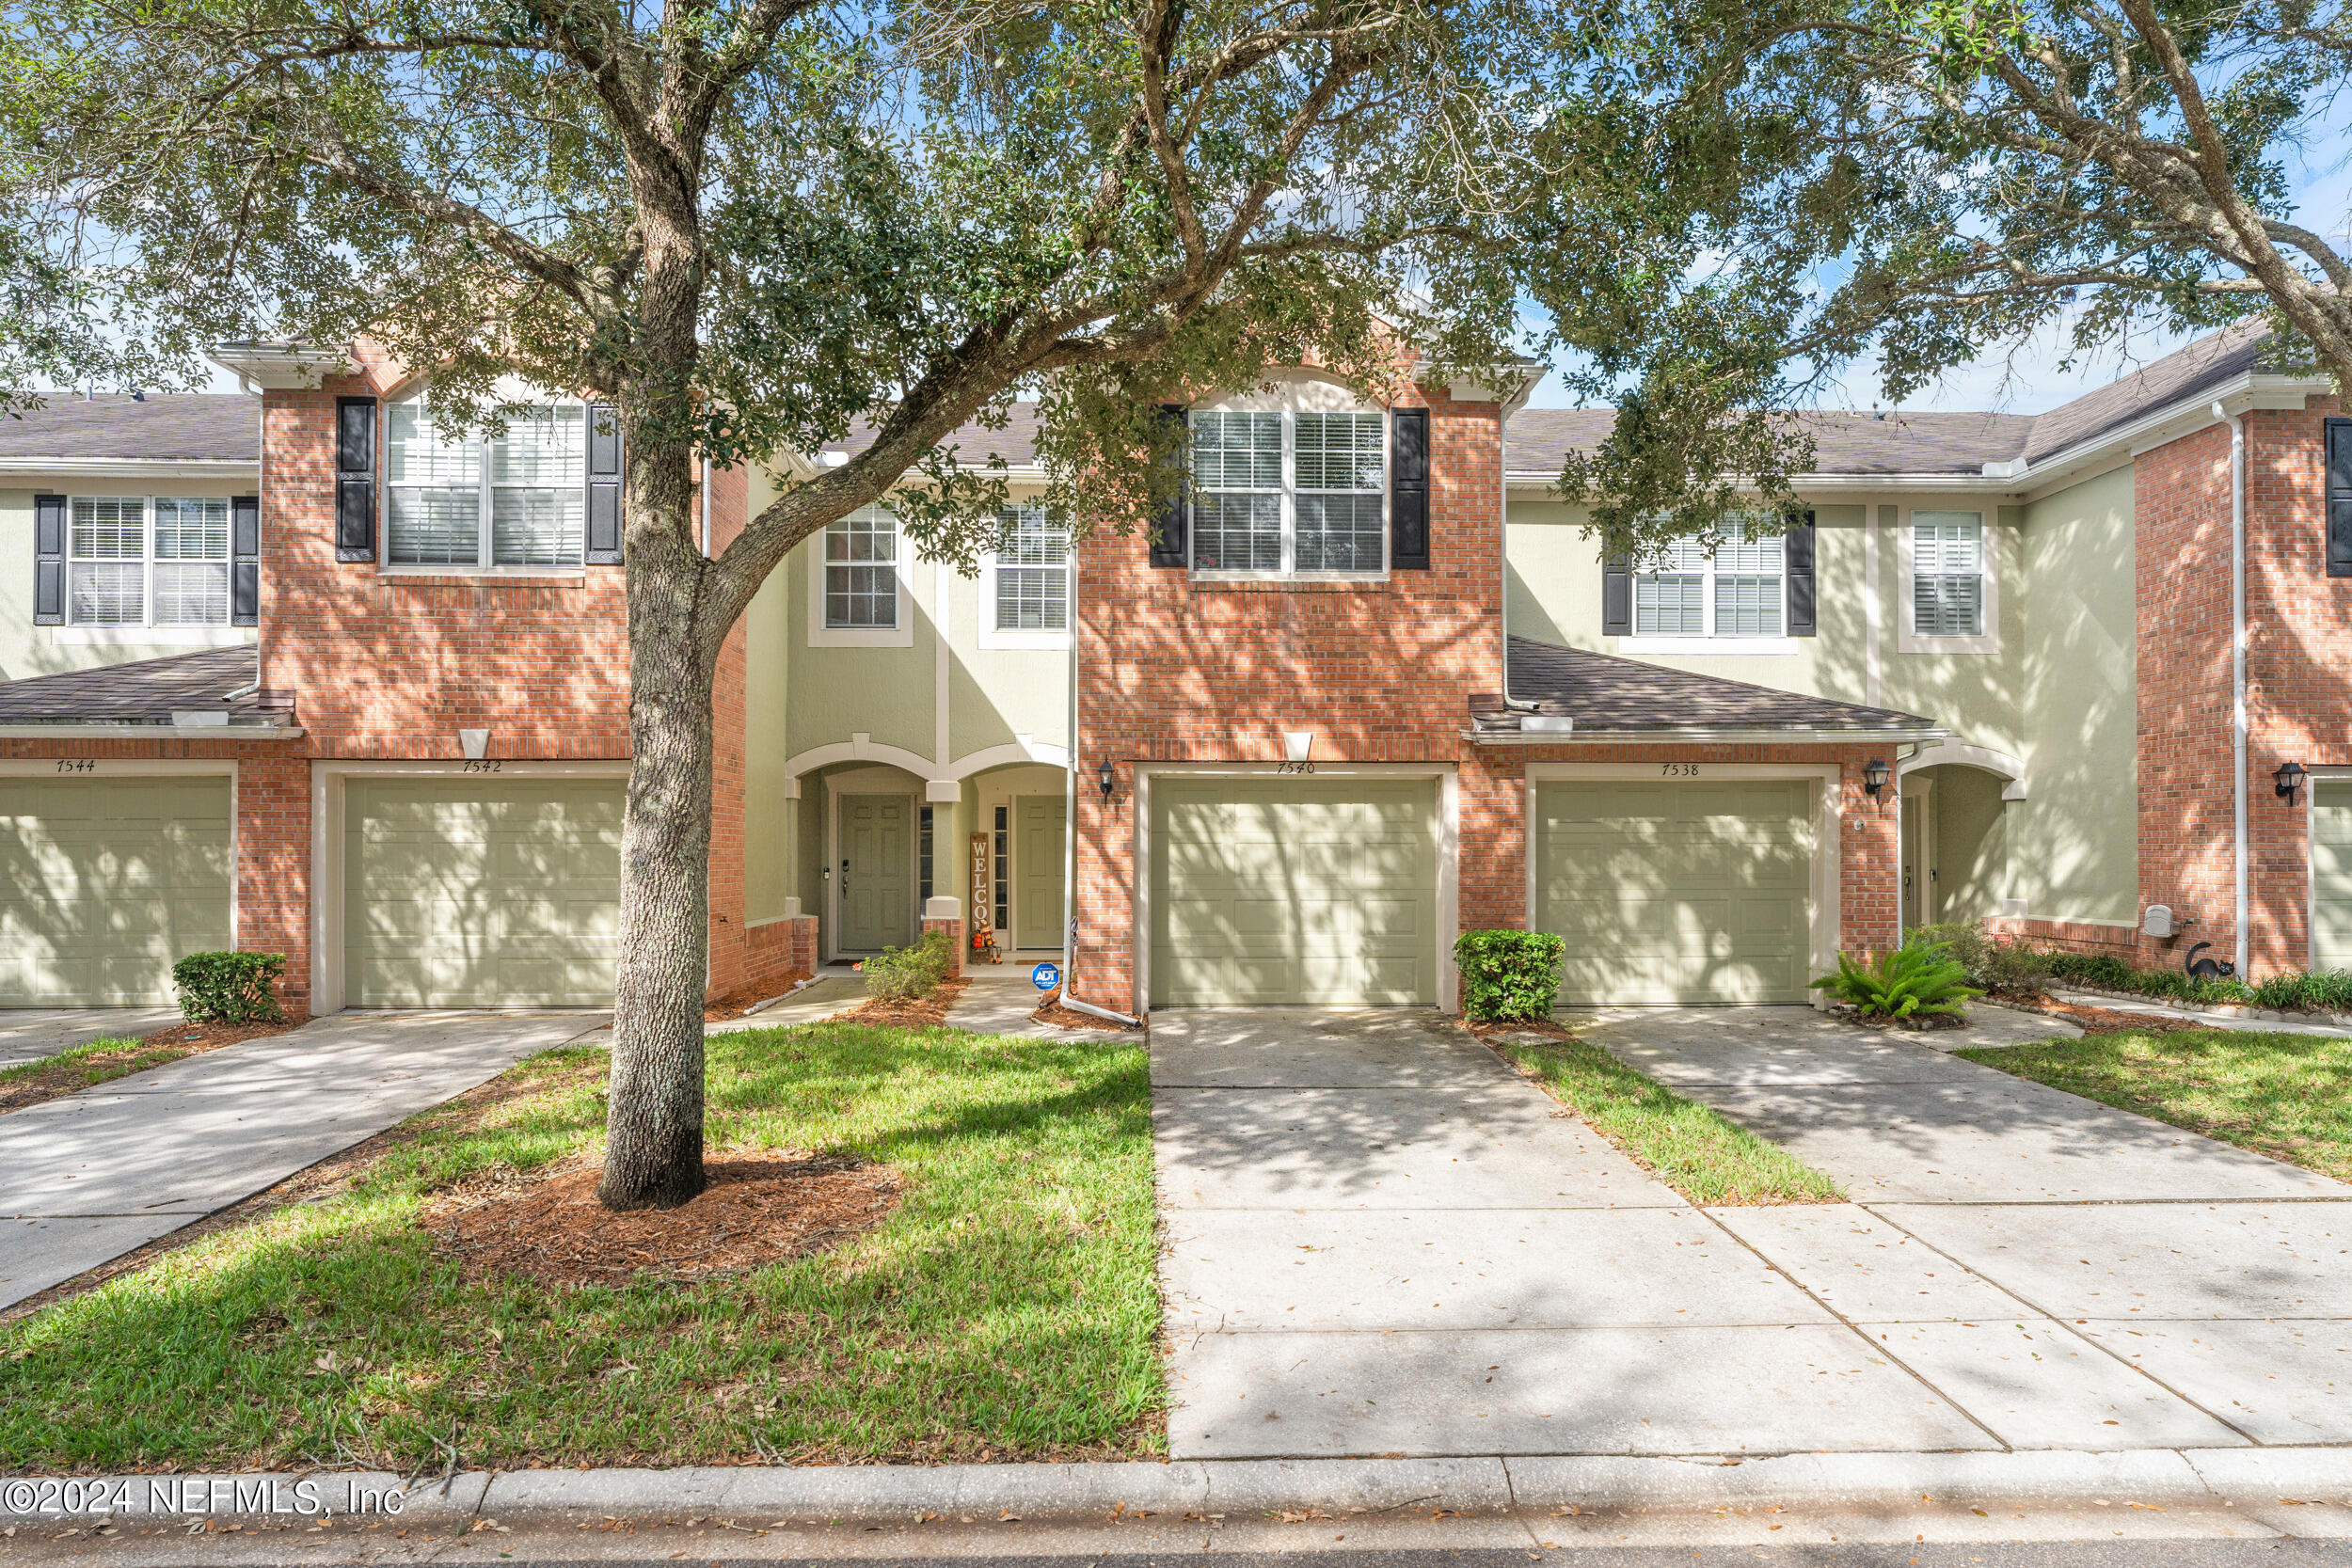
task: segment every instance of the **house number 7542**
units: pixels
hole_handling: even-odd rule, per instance
[[[1661,766],[1661,776],[1672,777],[1695,777],[1700,775],[1700,765],[1693,763],[1666,763]]]

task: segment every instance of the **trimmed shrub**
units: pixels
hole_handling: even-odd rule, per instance
[[[1969,985],[1986,992],[2030,996],[2043,991],[2052,974],[2051,955],[2018,940],[1990,933],[1977,921],[1931,925],[1919,927],[1915,935],[1924,942],[1944,946],[1951,959],[1963,965]]]
[[[1854,1006],[1865,1017],[1890,1021],[1962,1013],[1962,1003],[1984,993],[1968,986],[1965,967],[1949,956],[1942,943],[1922,940],[1922,933],[1914,932],[1902,946],[1882,952],[1870,965],[1860,964],[1842,952],[1837,955],[1838,971],[1811,982],[1812,988],[1826,990],[1834,1000]]]
[[[1562,938],[1553,934],[1510,929],[1469,931],[1458,937],[1454,949],[1461,978],[1462,1004],[1466,1017],[1484,1022],[1525,1022],[1546,1018],[1551,1010],[1559,983],[1558,970],[1565,947]]]
[[[175,963],[172,977],[183,1016],[191,1023],[216,1022],[233,1024],[285,1022],[285,1014],[273,988],[287,967],[284,954],[235,951],[193,953]]]
[[[886,948],[880,956],[865,960],[862,970],[868,996],[893,1000],[907,1000],[927,994],[946,977],[953,957],[950,941],[944,931],[926,932],[917,942],[902,948]]]

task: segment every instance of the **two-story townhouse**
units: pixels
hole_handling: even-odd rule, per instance
[[[1117,1008],[1273,1002],[1452,1005],[1456,931],[1528,924],[1566,936],[1572,1002],[1796,1002],[1836,949],[1884,945],[1906,924],[1966,917],[2168,964],[2198,940],[2265,965],[2352,963],[2352,779],[2340,577],[2352,575],[2352,440],[2324,385],[2266,372],[2251,336],[2221,333],[2045,415],[1821,416],[1806,527],[1616,569],[1547,489],[1565,449],[1598,438],[1606,414],[1521,409],[1526,376],[1415,386],[1374,405],[1310,371],[1187,409],[1196,488],[1155,537],[1070,537],[1041,513],[1028,413],[956,443],[1010,465],[1015,502],[977,579],[916,560],[885,505],[841,521],[788,557],[748,611],[721,671],[710,984],[716,992],[907,940],[927,919],[1073,963],[1074,995]],[[153,996],[172,953],[227,939],[290,954],[289,991],[307,1006],[596,1005],[609,995],[627,703],[611,450],[591,409],[553,394],[495,438],[439,432],[427,382],[367,357],[233,344],[220,356],[259,388],[254,476],[214,475],[231,505],[226,562],[230,612],[259,650],[72,636],[75,587],[184,577],[180,502],[212,494],[190,475],[137,485],[76,479],[51,411],[18,427],[26,512],[141,492],[136,561],[31,528],[18,593],[64,592],[67,622],[10,631],[52,662],[0,688],[0,796],[19,832],[5,911],[22,1003]],[[706,538],[720,548],[800,458],[765,472],[707,475]],[[2140,934],[2148,906],[2169,906],[2180,936]],[[124,421],[70,440],[137,448]],[[87,823],[140,821],[96,850]]]

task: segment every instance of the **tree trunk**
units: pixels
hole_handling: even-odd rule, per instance
[[[703,562],[684,527],[630,531],[628,590],[630,650],[632,759],[622,846],[621,935],[608,1108],[608,1144],[597,1196],[608,1208],[675,1207],[704,1190],[705,1037],[703,1032],[707,970],[707,879],[713,770],[712,693],[718,639],[705,651],[698,612]],[[631,494],[663,487],[631,483]]]

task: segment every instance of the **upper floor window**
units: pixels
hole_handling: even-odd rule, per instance
[[[1378,412],[1196,411],[1190,417],[1194,496],[1191,531],[1192,566],[1205,572],[1377,574],[1385,567],[1385,420]]]
[[[83,626],[225,626],[230,623],[230,503],[227,498],[80,497],[71,498],[67,533],[67,624]]]
[[[386,425],[385,482],[388,564],[469,567],[576,567],[582,564],[587,495],[587,423],[584,404],[557,403],[509,412],[502,436],[443,435],[422,399],[390,404]]]
[[[1690,535],[1672,542],[1654,571],[1634,578],[1632,632],[1636,635],[1732,638],[1780,637],[1784,632],[1784,540],[1779,532],[1755,532],[1740,525],[1718,539]]]
[[[898,572],[899,531],[897,517],[884,508],[869,505],[827,526],[823,546],[823,623],[826,629],[887,630],[897,628],[898,607]]]
[[[1918,637],[1978,637],[1984,634],[1985,561],[1982,515],[1978,513],[1923,512],[1913,513],[1912,591],[1914,630]]]
[[[1069,530],[1056,525],[1040,507],[1008,508],[1002,515],[1004,529],[993,561],[993,626],[998,631],[1064,631],[1068,629]]]

